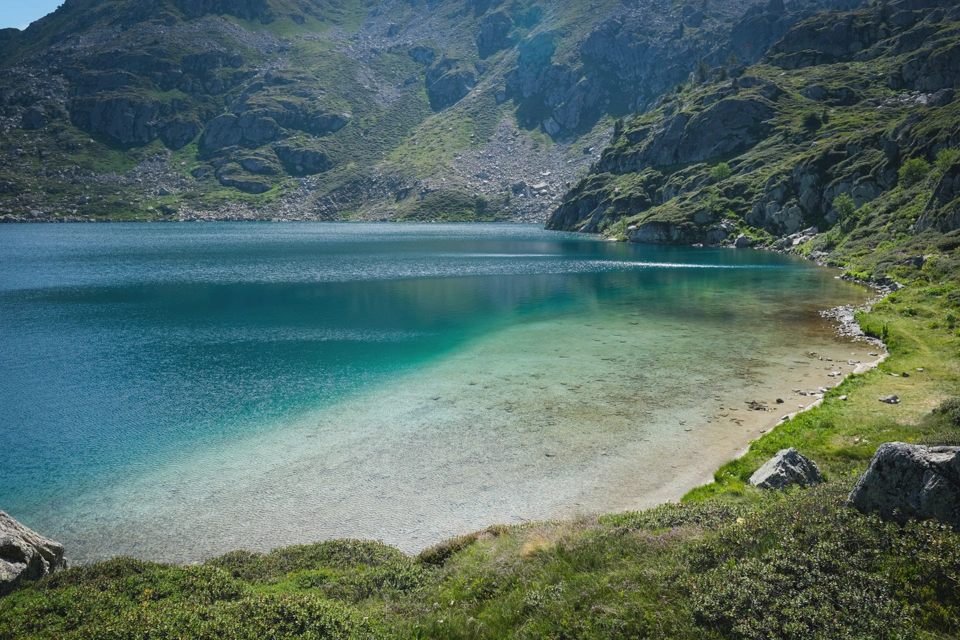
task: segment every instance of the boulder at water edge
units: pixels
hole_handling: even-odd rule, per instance
[[[865,513],[877,511],[883,520],[894,520],[901,523],[909,519],[935,519],[948,524],[960,532],[960,447],[937,446],[931,447],[894,442],[881,445],[877,450],[867,470],[857,483],[850,495],[850,500],[857,509]]]
[[[0,596],[8,594],[24,580],[36,580],[67,566],[62,545],[40,535],[21,524],[4,512],[0,510]]]
[[[796,449],[790,448],[781,450],[752,475],[749,481],[751,485],[764,489],[780,490],[790,485],[812,486],[818,484],[823,480],[816,463],[799,453]]]

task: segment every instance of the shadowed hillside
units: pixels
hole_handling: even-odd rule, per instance
[[[761,4],[748,0],[708,0],[688,4],[656,1],[410,0],[363,2],[356,0],[67,0],[57,11],[25,29],[0,31],[0,141],[5,151],[0,162],[0,220],[32,220],[249,218],[374,219],[545,219],[570,184],[596,160],[615,119],[646,109],[688,77],[701,59],[716,67],[734,51],[744,63],[754,62],[793,25],[825,6],[853,6],[852,0]]]

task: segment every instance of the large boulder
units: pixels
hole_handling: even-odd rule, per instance
[[[477,38],[477,46],[481,57],[486,57],[506,47],[509,43],[508,35],[513,25],[509,17],[503,12],[496,12],[485,17],[480,24],[480,32]]]
[[[171,149],[178,150],[190,143],[199,134],[202,129],[200,123],[192,119],[177,119],[166,124],[160,134],[162,141]]]
[[[781,490],[790,485],[811,486],[818,484],[822,481],[822,476],[815,462],[799,453],[794,447],[781,450],[752,475],[749,480],[750,484],[762,489]]]
[[[431,107],[436,110],[441,110],[453,105],[468,94],[476,84],[476,76],[473,72],[466,70],[459,70],[446,73],[430,85],[427,89]]]
[[[743,150],[757,143],[768,133],[769,125],[765,124],[777,114],[770,104],[760,99],[727,98],[718,102],[704,111],[691,118],[676,149],[676,161],[682,163],[699,162],[715,157]]]
[[[313,148],[294,142],[276,144],[274,148],[275,153],[289,173],[297,175],[322,173],[330,169],[334,164],[327,154],[319,148]]]
[[[23,114],[21,122],[21,128],[29,130],[35,130],[46,126],[47,122],[46,116],[43,110],[38,106],[34,106],[30,108]]]
[[[881,22],[869,13],[850,13],[842,16],[829,12],[824,12],[811,19],[803,22],[791,30],[768,51],[766,56],[776,66],[789,69],[802,68],[811,64],[822,64],[845,58],[868,48],[886,36],[887,32]]]
[[[239,124],[239,120],[234,114],[224,114],[215,118],[207,125],[204,137],[204,144],[209,151],[216,151],[226,147],[239,144],[243,137],[243,131]]]
[[[931,447],[895,442],[881,445],[877,450],[867,470],[857,483],[849,497],[852,504],[863,513],[878,512],[881,518],[902,523],[910,519],[935,519],[951,525],[955,530],[960,530],[960,447]]]
[[[135,95],[111,95],[107,97],[88,97],[75,99],[69,104],[70,115],[74,125],[93,134],[104,136],[124,145],[144,145],[156,139],[160,135],[161,124],[159,120],[161,104],[154,99]]]
[[[4,512],[0,510],[0,596],[8,594],[25,580],[36,580],[67,566],[62,545],[42,536],[21,524]]]
[[[667,117],[655,126],[626,134],[629,141],[641,143],[626,153],[616,147],[606,150],[598,163],[596,169],[617,174],[642,171],[647,168],[699,162],[743,151],[761,141],[771,130],[770,120],[777,114],[771,102],[762,95],[742,97],[730,97],[722,99],[694,115],[682,112]],[[773,84],[764,87],[768,94],[775,95],[778,90]]]

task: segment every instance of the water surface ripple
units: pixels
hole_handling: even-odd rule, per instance
[[[613,244],[527,225],[217,224],[1,225],[0,239],[0,509],[67,545],[70,558],[85,562],[120,555],[186,563],[237,548],[261,549],[334,537],[376,538],[410,551],[486,525],[643,506],[681,494],[757,435],[748,423],[718,413],[718,403],[780,393],[815,373],[804,355],[812,348],[841,352],[852,347],[834,341],[816,310],[862,299],[863,292],[805,261],[761,252]]]

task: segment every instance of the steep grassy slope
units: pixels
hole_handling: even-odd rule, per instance
[[[702,71],[701,77],[662,98],[657,108],[617,126],[614,139],[590,173],[570,191],[547,225],[552,228],[601,231],[637,242],[723,244],[760,245],[794,249],[841,266],[856,263],[856,275],[881,277],[923,267],[926,254],[953,266],[954,235],[960,226],[960,163],[960,106],[955,89],[960,83],[960,13],[955,5],[947,11],[933,2],[901,2],[848,13],[826,13],[801,23],[770,49],[760,62],[746,69],[733,63]]]
[[[853,0],[804,0],[791,4],[756,5],[755,0],[712,0],[697,6],[664,2],[493,0],[390,0],[374,3],[357,0],[68,0],[55,12],[24,30],[0,32],[0,135],[0,220],[242,218],[432,218],[463,219],[501,217],[543,219],[575,176],[595,160],[614,119],[646,107],[689,74],[701,58],[718,63],[733,49],[752,62],[790,27],[822,6],[843,6]]]

